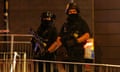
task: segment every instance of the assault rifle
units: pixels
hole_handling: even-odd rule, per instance
[[[34,51],[34,55],[39,56],[37,55],[42,56],[43,56],[45,51],[45,43],[43,38],[39,36],[38,35],[31,27],[30,32],[33,36],[33,40],[35,43]]]

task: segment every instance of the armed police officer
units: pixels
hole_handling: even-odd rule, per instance
[[[48,49],[50,45],[56,40],[57,36],[57,32],[54,22],[56,17],[55,14],[51,13],[53,12],[48,11],[44,12],[41,14],[41,23],[36,32],[36,33],[38,37],[37,36],[38,39],[36,39],[36,36],[32,38],[32,42],[31,40],[34,54],[34,58],[36,59],[43,60],[54,60],[55,53],[53,52],[54,53],[50,53],[47,51],[47,47]],[[41,63],[39,63],[39,72],[43,72],[43,64]],[[46,64],[47,68],[47,72],[51,71],[48,69],[50,68],[49,65],[51,64],[47,63]],[[41,40],[38,40],[39,38]]]
[[[80,13],[78,6],[74,3],[70,3],[67,5],[66,12],[67,16],[68,16],[66,21],[63,25],[61,29],[60,33],[55,43],[48,49],[52,51],[53,50],[55,49],[53,48],[59,48],[57,47],[63,46],[65,47],[67,51],[68,57],[66,60],[66,61],[75,62],[84,62],[84,49],[83,47],[86,42],[87,38],[88,40],[90,36],[90,31],[88,26],[85,20],[83,19],[82,18],[79,13]],[[80,68],[77,68],[77,72],[82,72],[82,67],[80,66],[76,66]],[[71,72],[75,72],[72,70],[75,69],[70,67],[74,67],[70,65],[69,71]]]

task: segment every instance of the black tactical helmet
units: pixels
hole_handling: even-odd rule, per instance
[[[66,14],[68,14],[68,11],[71,9],[77,9],[75,10],[79,13],[80,12],[78,6],[77,7],[76,3],[71,3],[67,4],[65,11]]]
[[[45,18],[49,17],[53,20],[57,19],[56,18],[56,15],[49,11],[45,11],[47,12],[43,12],[41,15],[41,18]]]

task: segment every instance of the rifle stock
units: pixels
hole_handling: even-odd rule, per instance
[[[33,29],[30,29],[30,32],[33,36],[35,43],[35,48],[34,47],[35,51],[34,49],[35,55],[37,55],[43,56],[44,55],[46,43],[45,43],[43,38],[39,36],[38,35]],[[37,48],[38,48],[40,49],[35,49]],[[38,50],[40,51],[37,51]],[[36,54],[36,52],[37,52],[37,53]]]

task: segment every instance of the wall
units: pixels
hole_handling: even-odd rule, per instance
[[[120,25],[120,0],[95,0],[95,26],[94,24],[95,28],[95,35],[96,51],[96,62],[101,63],[119,64],[120,64],[120,55],[119,57],[120,53],[119,55],[120,51],[120,27],[119,29]]]
[[[33,29],[37,29],[38,25],[39,27],[40,21],[40,16],[41,12],[48,10],[49,10],[56,14],[57,18],[56,19],[56,26],[58,30],[58,32],[60,28],[63,23],[65,22],[66,16],[64,12],[65,12],[66,3],[67,5],[68,1],[66,0],[33,0],[35,1],[31,0],[10,0],[9,3],[9,24],[10,32],[8,32],[13,34],[16,33],[22,33],[26,34],[27,32],[27,35],[31,26]],[[91,5],[91,1],[89,0],[79,0],[81,1],[76,0],[75,2],[79,5],[81,13],[81,15],[87,22],[91,29],[92,29],[92,20],[91,15],[92,17]]]

